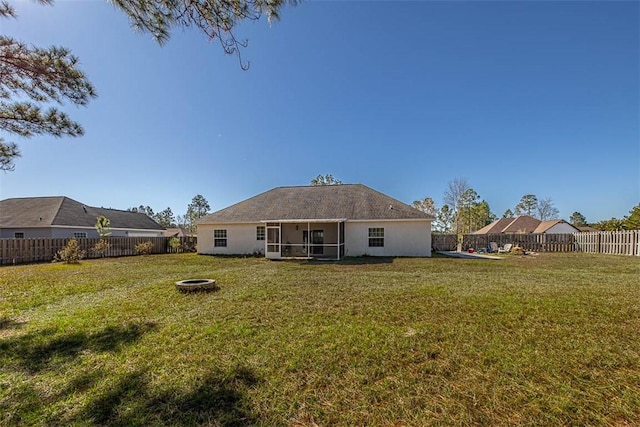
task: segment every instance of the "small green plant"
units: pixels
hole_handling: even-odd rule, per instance
[[[147,242],[142,242],[135,245],[135,250],[136,254],[141,255],[146,255],[150,254],[153,248],[154,244],[150,241],[145,241]]]
[[[109,237],[111,234],[110,224],[110,220],[101,214],[97,219],[97,221],[95,225],[95,227],[100,237],[103,238]]]
[[[181,243],[179,238],[175,237],[172,237],[169,241],[168,243],[170,248],[174,250],[172,251],[178,252],[182,247]]]
[[[53,262],[63,262],[69,264],[76,264],[80,262],[80,260],[84,258],[86,254],[85,251],[81,250],[78,241],[74,238],[70,239],[65,247],[57,252],[54,258]]]
[[[91,251],[101,256],[104,256],[105,252],[110,249],[111,245],[107,240],[103,238],[98,241],[91,249]]]

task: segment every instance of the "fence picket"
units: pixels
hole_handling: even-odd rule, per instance
[[[491,242],[495,242],[499,246],[503,246],[508,243],[517,245],[528,251],[545,252],[573,252],[598,253],[616,255],[640,256],[640,230],[628,230],[614,232],[606,231],[569,234],[494,234],[478,235],[472,234],[464,235],[462,241],[462,250],[466,251],[471,248],[477,249],[488,249]],[[455,244],[446,244],[450,242],[456,242],[456,236],[452,234],[433,234],[432,239],[433,250],[455,250]]]
[[[100,238],[77,238],[81,250],[86,251],[86,258],[129,256],[137,255],[135,248],[137,244],[148,241],[153,243],[151,254],[159,254],[194,251],[197,241],[196,237],[179,237],[181,249],[175,250],[169,246],[170,237],[112,237],[108,238],[111,247],[102,254],[92,250]],[[52,261],[57,253],[66,246],[70,238],[29,238],[25,239],[0,239],[0,266],[13,264]]]

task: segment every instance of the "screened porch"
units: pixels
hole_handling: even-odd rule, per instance
[[[266,221],[266,246],[265,253],[267,258],[274,259],[295,258],[340,260],[344,255],[344,219],[336,219],[334,220],[292,220]]]

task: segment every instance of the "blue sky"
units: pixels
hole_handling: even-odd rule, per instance
[[[235,57],[225,55],[197,31],[177,29],[167,44],[160,48],[150,36],[132,31],[126,16],[104,1],[87,1],[57,1],[52,8],[14,0],[20,18],[0,21],[0,32],[36,45],[61,45],[72,49],[100,95],[85,108],[65,105],[65,110],[85,127],[85,137],[57,139],[45,136],[26,140],[16,139],[22,151],[14,172],[0,173],[0,198],[54,195],[65,195],[90,205],[124,209],[142,204],[183,214],[194,195],[203,194],[214,211],[277,186],[305,185],[318,174],[330,173],[346,183],[362,183],[407,203],[429,195],[440,206],[448,181],[464,177],[499,217],[525,194],[551,198],[565,219],[578,210],[591,222],[626,215],[640,200],[640,2],[593,1],[467,2],[311,1],[283,11],[281,21],[269,26],[265,19],[241,25],[235,34],[250,41],[242,56],[252,64],[248,72],[241,70]]]

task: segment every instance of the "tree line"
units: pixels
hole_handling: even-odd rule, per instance
[[[482,199],[470,186],[466,179],[457,178],[449,182],[443,198],[445,203],[438,208],[430,196],[413,202],[411,206],[434,217],[434,231],[446,233],[464,234],[473,232],[495,221],[497,217],[490,209],[488,202]],[[555,206],[553,200],[549,197],[540,199],[534,194],[524,194],[513,209],[508,208],[503,214],[501,218],[512,218],[522,215],[527,215],[543,221],[559,218],[559,211]],[[589,223],[584,215],[577,211],[573,212],[567,221],[576,227],[591,227],[595,229],[604,231],[635,230],[640,229],[640,203],[630,210],[629,214],[621,219],[614,218],[597,222]]]
[[[200,218],[210,213],[211,208],[207,200],[202,195],[197,194],[187,206],[185,215],[175,215],[170,207],[156,213],[149,205],[141,205],[137,207],[131,207],[126,210],[133,212],[143,213],[155,220],[158,224],[164,228],[182,227],[193,233],[196,231],[196,221]]]
[[[411,202],[413,207],[435,218],[433,225],[434,231],[445,233],[466,234],[476,231],[498,219],[491,210],[488,202],[480,197],[465,178],[457,178],[449,182],[443,196],[443,205],[439,207],[431,196]],[[509,208],[503,213],[502,218],[514,218],[521,215],[531,216],[542,221],[558,219],[559,211],[550,197],[539,199],[535,194],[524,194],[513,209]],[[584,227],[589,226],[602,231],[633,230],[640,229],[640,204],[632,208],[628,215],[620,219],[614,218],[593,223],[588,222],[584,215],[577,211],[572,213],[568,222],[577,227]],[[310,180],[310,185],[339,185],[343,182],[330,174],[320,175]]]
[[[472,188],[467,180],[463,178],[456,178],[448,183],[443,198],[444,204],[438,208],[433,198],[428,197],[412,202],[413,207],[430,215],[435,218],[434,227],[435,231],[446,233],[465,234],[473,232],[493,222],[499,218],[492,212],[489,203],[485,200]],[[507,209],[501,218],[510,218],[521,215],[527,215],[542,220],[556,219],[559,213],[551,198],[538,199],[534,194],[524,194],[513,210]]]

